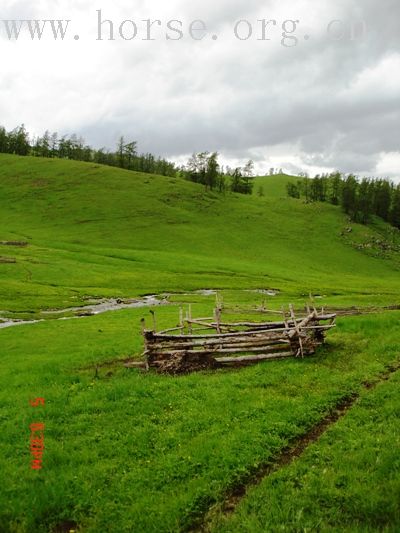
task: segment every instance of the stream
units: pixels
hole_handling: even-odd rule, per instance
[[[0,316],[0,329],[11,327],[38,323],[47,320],[67,320],[81,318],[101,314],[107,312],[133,308],[152,307],[164,305],[169,305],[168,296],[160,296],[151,295],[140,298],[132,299],[115,299],[115,298],[96,300],[91,300],[88,305],[72,307],[68,308],[42,311],[40,313],[44,318],[32,320],[16,319],[5,318]],[[57,316],[60,315],[65,315],[73,312],[74,316]]]
[[[158,295],[148,295],[140,298],[122,299],[112,298],[94,299],[88,300],[87,305],[52,310],[40,311],[41,318],[31,320],[14,318],[2,317],[0,312],[0,329],[37,323],[50,320],[68,320],[97,315],[103,313],[125,309],[152,307],[170,305],[169,297],[175,295],[179,294],[183,296],[198,295],[208,297],[216,295],[217,290],[213,289],[201,289],[190,292],[174,293],[165,293]],[[270,296],[274,296],[280,291],[276,290],[255,289],[248,292],[256,292]]]

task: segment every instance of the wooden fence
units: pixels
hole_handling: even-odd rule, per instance
[[[146,329],[143,319],[142,330],[145,342],[144,365],[147,369],[153,368],[162,372],[180,373],[200,369],[247,364],[265,360],[292,357],[303,357],[314,353],[317,347],[324,342],[325,332],[335,326],[336,315],[308,309],[306,316],[297,319],[292,305],[288,316],[284,313],[282,321],[256,322],[223,322],[221,315],[221,307],[216,308],[213,317],[193,319],[190,308],[184,320],[182,310],[180,311],[179,326],[156,333],[155,317],[153,312],[153,330]],[[126,366],[139,366],[137,363]]]

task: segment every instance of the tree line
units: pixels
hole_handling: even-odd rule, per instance
[[[187,179],[196,183],[200,183],[204,185],[206,189],[222,192],[230,191],[242,194],[252,194],[253,186],[254,164],[251,160],[243,167],[230,168],[221,166],[218,161],[218,152],[200,152],[192,155],[188,161],[186,166],[181,169],[181,174]]]
[[[95,149],[86,144],[85,140],[75,134],[59,136],[57,132],[46,131],[42,136],[31,137],[25,127],[22,125],[8,132],[4,127],[0,126],[0,153],[6,153],[24,156],[30,156],[65,159],[96,163],[140,172],[174,177],[179,176],[194,182],[202,184],[208,189],[220,192],[230,191],[245,194],[251,194],[253,187],[252,180],[254,165],[250,160],[245,166],[232,169],[228,167],[224,168],[218,163],[218,152],[204,152],[193,154],[185,166],[177,167],[174,163],[149,153],[139,154],[137,150],[137,142],[127,140],[123,137],[119,138],[115,151],[111,151],[105,148]]]
[[[366,178],[360,179],[353,174],[345,175],[338,172],[329,174],[317,175],[313,178],[305,177],[295,183],[291,182],[287,184],[287,192],[290,197],[299,198],[304,197],[307,202],[326,202],[340,206],[352,221],[366,224],[371,221],[372,216],[377,216],[396,227],[400,229],[400,186],[387,179]]]
[[[137,153],[137,141],[128,141],[123,137],[119,138],[115,152],[104,148],[95,149],[85,143],[83,138],[75,134],[58,136],[58,133],[46,131],[43,136],[31,137],[23,124],[8,133],[4,127],[0,127],[0,153],[6,153],[24,156],[30,155],[39,157],[67,159],[80,161],[97,163],[130,170],[167,176],[175,176],[177,171],[175,164],[160,157],[156,157],[150,153],[141,154]]]

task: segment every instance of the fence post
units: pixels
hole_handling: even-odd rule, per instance
[[[294,323],[294,327],[297,335],[298,336],[299,346],[299,351],[302,357],[303,358],[304,358],[304,354],[301,336],[301,332],[297,324],[296,318],[295,316],[293,304],[290,304],[289,309],[290,307],[290,311],[291,317]],[[296,356],[296,358],[299,354],[299,352]]]
[[[157,330],[156,324],[156,320],[155,313],[153,310],[150,310],[151,316],[152,314],[153,322],[153,330],[155,334]]]
[[[214,310],[214,315],[216,323],[216,327],[217,333],[221,333],[221,329],[220,325],[221,319],[221,309],[218,307],[217,306]]]
[[[192,334],[192,306],[193,305],[189,304],[188,309],[188,330],[189,334]]]
[[[184,335],[184,323],[183,312],[183,308],[184,307],[180,306],[179,313],[179,326],[181,330],[181,335]]]

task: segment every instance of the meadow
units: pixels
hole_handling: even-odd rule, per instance
[[[2,500],[1,522],[8,531],[52,531],[58,525],[71,519],[85,531],[184,531],[201,521],[204,513],[223,500],[235,485],[243,483],[263,465],[270,463],[279,452],[316,424],[343,400],[362,390],[366,381],[373,382],[390,365],[399,360],[400,341],[398,313],[341,319],[327,346],[313,358],[272,362],[234,371],[227,370],[176,377],[147,374],[125,368],[118,361],[141,351],[139,334],[135,334],[141,311],[131,310],[68,321],[54,321],[2,331],[1,417],[4,437],[1,444]],[[394,527],[398,516],[398,412],[388,398],[381,416],[389,409],[393,420],[390,424],[381,423],[379,441],[372,434],[373,446],[386,456],[380,471],[373,457],[371,468],[378,468],[370,483],[363,472],[370,456],[363,454],[364,439],[355,422],[352,432],[353,447],[341,449],[342,439],[337,439],[338,457],[351,450],[352,469],[340,486],[341,500],[347,500],[354,506],[361,489],[359,475],[363,476],[368,497],[364,503],[365,516],[346,514],[348,524],[363,524],[367,530],[375,525],[374,510],[381,505],[380,520],[386,525]],[[291,524],[298,509],[298,497],[288,497],[281,512],[279,495],[288,489],[282,480],[272,507],[267,484],[268,507],[257,507],[262,525],[263,513],[271,512],[276,524]],[[310,508],[321,518],[337,509],[337,493],[327,487],[323,504],[313,499],[314,484],[303,497],[308,512],[295,522],[297,527],[310,525]],[[45,423],[45,448],[42,471],[30,470],[29,425],[33,422]],[[166,307],[158,312],[160,325],[170,324],[176,309]],[[45,397],[45,406],[34,409],[29,404],[29,399]],[[371,413],[364,413],[367,425],[371,416],[377,417],[378,406],[371,406]],[[316,470],[325,468],[322,459],[311,472],[318,478]],[[241,530],[242,512],[235,522],[236,530]],[[340,475],[332,465],[331,477]],[[392,388],[392,401],[396,403],[396,391]],[[102,363],[110,363],[100,367],[96,375],[95,366]],[[387,505],[394,510],[385,515]],[[388,485],[388,471],[393,481]]]
[[[52,320],[0,330],[0,418],[2,422],[0,508],[1,530],[12,533],[69,531],[166,532],[199,530],[220,531],[396,531],[399,522],[398,401],[398,374],[384,381],[381,376],[400,363],[400,324],[398,311],[340,318],[325,347],[312,357],[270,362],[251,367],[171,377],[125,368],[122,363],[126,358],[139,358],[143,348],[139,320],[150,313],[145,307],[68,320]],[[139,174],[90,164],[0,155],[0,241],[26,241],[27,247],[0,245],[0,256],[15,259],[15,263],[0,263],[0,296],[2,316],[38,317],[41,310],[68,307],[85,302],[88,297],[132,297],[169,291],[171,304],[156,309],[158,327],[175,326],[180,303],[192,303],[194,316],[208,316],[213,307],[215,297],[189,293],[199,289],[218,289],[226,304],[247,309],[259,305],[263,296],[256,289],[277,289],[277,295],[266,298],[275,309],[291,302],[302,306],[311,291],[320,305],[392,305],[398,303],[400,255],[377,247],[365,248],[358,245],[388,238],[388,228],[377,220],[369,227],[350,224],[338,208],[288,199],[284,194],[283,176],[261,178],[266,196],[217,195],[184,180]],[[275,463],[280,454],[354,395],[361,396],[350,410],[303,454],[250,489],[227,514],[224,505],[236,488],[250,485],[258,472]],[[29,427],[32,422],[45,423],[43,468],[38,471],[30,469]],[[45,406],[33,408],[28,401],[38,397],[45,398]]]
[[[331,428],[298,459],[286,468],[281,469],[262,481],[260,486],[250,489],[233,513],[229,515],[214,511],[207,529],[222,532],[307,531],[317,530],[325,531],[363,532],[368,531],[398,531],[400,512],[398,501],[400,492],[399,430],[399,373],[380,383],[373,391],[363,390],[361,397],[345,417]]]
[[[284,189],[286,178],[278,176],[263,178],[265,194],[262,198],[231,194],[223,195],[204,191],[202,186],[179,179],[148,175],[85,163],[62,160],[0,155],[0,213],[1,241],[18,240],[29,242],[26,248],[0,246],[1,257],[16,259],[16,263],[2,263],[0,270],[0,296],[2,309],[9,312],[30,313],[43,309],[68,307],[84,302],[85,297],[98,296],[132,297],[157,292],[180,292],[205,288],[226,289],[259,289],[278,288],[285,296],[285,300],[308,297],[309,292],[328,297],[328,301],[351,300],[356,303],[373,305],[380,302],[395,303],[400,289],[400,255],[375,248],[357,249],[358,243],[387,240],[387,226],[378,223],[369,227],[349,223],[337,207],[321,204],[305,204],[301,201],[287,198]],[[341,235],[350,225],[352,232]]]

